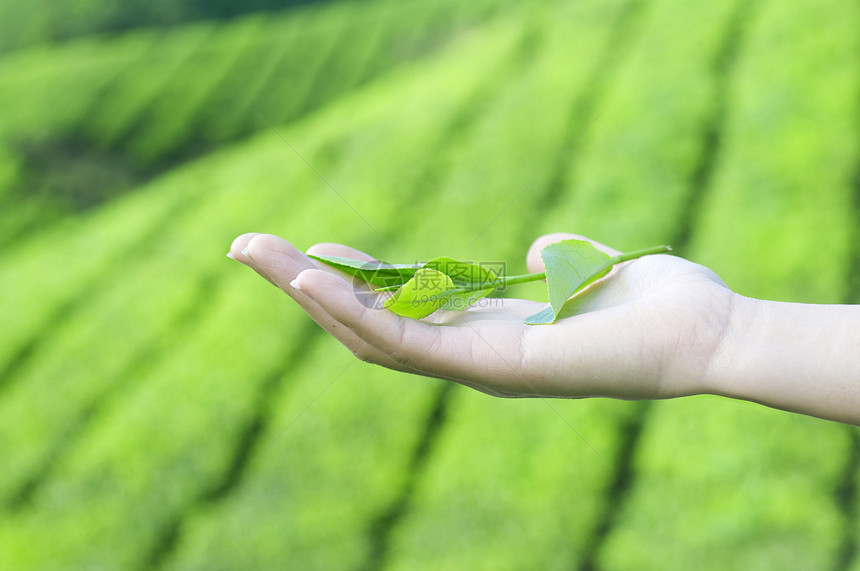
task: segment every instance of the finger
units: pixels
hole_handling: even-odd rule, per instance
[[[387,367],[414,372],[403,368],[388,356],[372,347],[339,324],[330,316],[311,298],[292,287],[289,283],[303,270],[317,268],[313,261],[284,240],[273,235],[257,234],[245,234],[234,241],[235,248],[243,247],[234,256],[284,291],[302,307],[315,322],[328,332],[340,338],[350,350],[362,352],[368,360]],[[340,336],[335,332],[342,328]]]
[[[299,303],[317,323],[341,342],[360,359],[402,372],[457,382],[485,393],[497,396],[510,396],[515,393],[508,394],[501,392],[489,385],[466,381],[455,376],[443,374],[439,371],[428,371],[396,360],[360,338],[354,332],[344,327],[338,328],[336,321],[315,301],[307,295],[303,295],[290,285],[285,291]],[[309,254],[338,256],[365,261],[376,261],[373,257],[363,252],[341,244],[331,243],[320,243],[308,249]],[[275,281],[268,277],[265,270],[253,260],[242,253],[241,249],[247,249],[250,240],[261,234],[247,234],[237,240],[231,252],[239,260],[253,267],[262,275],[277,285]],[[336,275],[349,276],[324,265],[322,268]],[[255,242],[254,257],[263,259],[261,253],[256,249],[261,245]],[[283,247],[283,244],[274,243],[275,247]]]
[[[450,379],[480,383],[486,386],[499,386],[501,380],[510,379],[513,371],[498,359],[499,352],[509,355],[511,362],[518,362],[519,347],[510,341],[519,339],[522,325],[516,322],[517,332],[510,331],[510,326],[497,325],[484,331],[483,337],[470,327],[446,327],[399,316],[392,312],[369,308],[358,302],[351,287],[344,280],[326,272],[310,270],[301,273],[294,282],[298,288],[313,298],[332,317],[360,338],[401,365]],[[338,337],[343,330],[334,330],[333,334]]]
[[[570,239],[583,240],[589,242],[597,248],[611,256],[619,254],[620,252],[610,247],[581,235],[566,233],[552,233],[540,237],[535,240],[529,249],[526,259],[529,272],[541,272],[545,270],[543,261],[540,255],[541,250],[548,245],[557,242]]]
[[[257,233],[246,233],[236,238],[231,245],[228,255],[231,258],[251,268],[262,277],[277,287],[278,285],[268,274],[246,255],[246,250],[248,245],[252,239],[261,234]]]
[[[432,371],[421,369],[396,361],[368,344],[362,345],[355,343],[350,335],[341,335],[341,342],[363,360],[372,362],[395,370],[459,383],[484,393],[496,396],[511,396],[517,393],[504,393],[489,385],[473,382],[443,374],[438,371]],[[317,255],[337,256],[357,260],[371,262],[379,260],[366,253],[342,244],[334,243],[319,243],[308,248],[307,253]],[[332,272],[338,275],[343,275],[349,282],[350,276],[338,272]],[[353,337],[358,338],[356,334],[350,331]],[[533,307],[530,314],[536,311]]]
[[[355,260],[371,262],[377,260],[368,254],[345,245],[336,243],[320,243],[312,246],[307,250],[307,254],[316,255],[334,256],[347,258]]]
[[[259,235],[259,233],[245,233],[235,238],[230,247],[228,257],[230,257],[241,263],[245,263],[248,261],[242,252],[253,238]]]

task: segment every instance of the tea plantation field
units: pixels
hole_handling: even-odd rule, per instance
[[[321,241],[345,242],[384,259],[407,262],[443,254],[466,260],[507,261],[510,274],[524,273],[526,249],[538,235],[559,230],[585,234],[624,251],[669,242],[677,254],[712,268],[736,291],[753,297],[815,303],[860,303],[860,4],[841,0],[675,2],[671,0],[394,1],[256,2],[250,14],[198,13],[194,3],[177,3],[174,12],[103,12],[99,1],[73,16],[45,1],[42,11],[0,1],[0,123],[0,569],[827,569],[860,571],[860,429],[712,396],[657,402],[501,400],[441,381],[388,371],[357,360],[277,290],[224,256],[233,237],[248,231],[276,233],[303,249]],[[514,291],[543,301],[540,284]]]

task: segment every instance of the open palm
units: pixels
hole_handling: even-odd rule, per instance
[[[270,235],[246,234],[234,240],[230,256],[251,267],[298,302],[316,322],[347,346],[360,359],[401,371],[452,380],[493,395],[513,397],[526,396],[648,398],[663,398],[708,392],[708,371],[727,324],[734,295],[711,270],[674,256],[654,255],[617,265],[609,275],[569,301],[556,324],[535,326],[523,324],[523,319],[547,305],[522,299],[494,299],[463,311],[440,311],[421,321],[399,316],[361,300],[367,293],[355,290],[349,277],[311,259],[280,238]],[[570,234],[551,234],[537,239],[526,256],[530,273],[544,270],[538,251],[550,243],[568,238],[587,239]],[[318,244],[307,252],[371,261],[371,256],[340,244]],[[594,245],[612,255],[618,252],[592,241]]]

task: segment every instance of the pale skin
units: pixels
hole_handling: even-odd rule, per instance
[[[620,264],[606,277],[575,297],[554,325],[525,325],[522,319],[546,307],[544,303],[508,298],[461,312],[441,311],[419,321],[359,302],[351,277],[313,260],[279,237],[265,234],[243,234],[233,242],[229,256],[250,267],[295,300],[310,317],[352,351],[360,359],[400,371],[451,380],[495,396],[580,398],[597,396],[627,399],[661,399],[703,394],[714,394],[756,402],[776,408],[860,426],[860,306],[800,304],[756,300],[732,292],[712,270],[672,255],[652,255]],[[549,243],[583,236],[558,233],[539,237],[526,254],[529,273],[544,271],[539,251]],[[373,257],[344,245],[327,243],[314,246],[307,253],[371,261]],[[612,256],[619,252],[601,244],[588,240]]]

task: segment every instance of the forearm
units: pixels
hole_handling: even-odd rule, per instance
[[[757,402],[776,408],[843,422],[860,425],[860,306],[802,304],[764,301],[736,296],[729,325],[715,356],[711,370],[709,388],[715,394]]]

